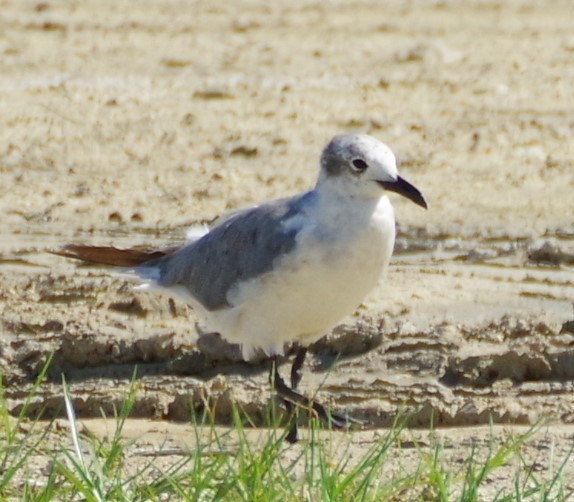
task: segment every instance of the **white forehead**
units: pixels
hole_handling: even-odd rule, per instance
[[[349,160],[353,160],[356,156],[360,156],[371,165],[378,165],[385,168],[396,174],[396,159],[391,149],[386,144],[371,136],[363,134],[344,136],[342,146],[347,145]]]

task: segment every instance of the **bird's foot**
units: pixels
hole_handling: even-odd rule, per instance
[[[286,437],[287,441],[292,443],[297,441],[297,430],[296,413],[294,407],[306,409],[321,421],[331,427],[338,429],[347,429],[357,425],[363,425],[363,422],[352,418],[346,415],[328,412],[322,404],[310,399],[288,387],[280,380],[275,382],[276,393],[284,400],[287,409],[292,418],[293,422]]]
[[[308,402],[306,406],[298,405],[294,405],[291,401],[284,400],[289,414],[291,417],[290,425],[285,438],[286,441],[292,444],[297,442],[299,438],[298,433],[298,424],[297,422],[298,414],[295,408],[297,406],[305,408],[328,426],[335,429],[346,430],[350,429],[356,426],[361,426],[366,423],[345,415],[328,412],[323,405],[316,402]]]
[[[311,407],[313,411],[323,422],[337,429],[350,429],[354,426],[361,426],[365,425],[365,422],[346,415],[331,412],[327,412],[324,406],[316,402],[312,402]]]
[[[292,367],[291,376],[292,389],[287,386],[278,371],[277,359],[275,360],[270,374],[270,380],[278,395],[284,402],[290,421],[290,425],[284,440],[290,443],[294,443],[298,441],[298,428],[297,421],[299,408],[305,409],[311,414],[325,424],[336,429],[349,429],[354,426],[360,426],[365,423],[345,415],[328,412],[324,406],[305,396],[297,392],[296,388],[300,380],[300,370],[305,357],[306,348],[301,348],[298,352]]]

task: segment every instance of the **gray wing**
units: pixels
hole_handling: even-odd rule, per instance
[[[155,261],[152,265],[159,268],[160,274],[157,282],[164,287],[182,285],[208,310],[212,311],[228,307],[227,294],[231,287],[238,283],[258,276],[271,270],[274,261],[294,248],[300,227],[296,226],[285,227],[282,222],[298,213],[314,199],[314,192],[309,192],[300,196],[275,201],[240,213],[225,221],[196,242],[182,248],[175,253]]]

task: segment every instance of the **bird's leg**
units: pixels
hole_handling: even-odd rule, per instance
[[[290,443],[294,443],[298,441],[297,414],[295,405],[290,401],[283,398],[282,400],[285,406],[287,413],[292,424],[286,437],[286,441]],[[270,373],[270,381],[273,387],[277,392],[280,397],[282,392],[278,389],[288,389],[288,388],[278,371],[279,362],[276,356],[272,358],[272,365]]]
[[[302,378],[301,369],[303,365],[307,351],[307,347],[300,347],[297,352],[291,368],[291,372],[290,376],[291,382],[291,389],[295,392]],[[298,408],[288,400],[284,400],[291,424],[290,428],[285,439],[290,443],[295,443],[298,439]]]
[[[271,371],[270,378],[278,395],[286,403],[287,411],[291,413],[292,407],[294,405],[306,408],[311,408],[318,418],[324,422],[332,425],[337,428],[344,428],[353,422],[343,416],[334,414],[329,414],[323,406],[288,387],[285,383],[278,371],[278,362],[276,357],[274,357]],[[294,362],[296,372],[292,370],[292,376],[295,372],[295,382],[298,383],[299,378],[298,371],[304,360],[304,353],[301,355],[298,353]],[[286,438],[288,442],[297,442],[296,432],[297,433],[296,427],[290,430]]]
[[[291,388],[295,391],[300,383],[302,376],[301,370],[307,353],[307,347],[300,347],[297,352],[291,368]]]

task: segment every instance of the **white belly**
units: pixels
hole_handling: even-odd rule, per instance
[[[274,270],[260,277],[243,283],[233,290],[227,299],[235,307],[210,314],[211,324],[229,341],[242,344],[244,356],[248,359],[254,348],[260,348],[269,354],[281,354],[286,343],[298,341],[305,345],[313,342],[328,332],[346,316],[352,314],[377,283],[390,258],[394,243],[394,216],[388,217],[388,210],[384,219],[374,219],[368,227],[359,232],[351,228],[340,228],[339,232],[326,239],[319,239],[311,233],[302,236],[293,254],[281,261]]]

